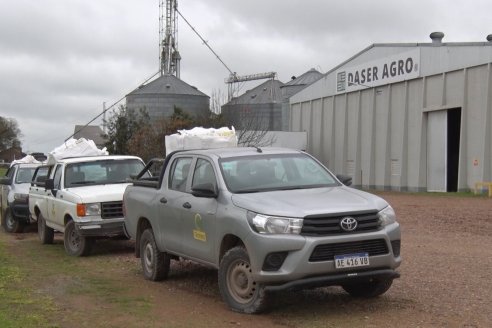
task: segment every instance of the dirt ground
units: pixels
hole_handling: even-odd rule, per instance
[[[156,283],[144,280],[138,259],[133,257],[133,245],[131,241],[98,241],[92,256],[85,258],[71,258],[65,255],[61,236],[56,236],[55,245],[41,246],[34,231],[16,235],[0,234],[0,240],[5,241],[9,251],[16,255],[28,275],[26,279],[34,292],[49,298],[53,301],[51,325],[61,327],[318,327],[492,327],[492,285],[490,281],[492,269],[492,198],[427,195],[386,192],[377,192],[395,208],[402,230],[402,253],[403,263],[399,270],[401,276],[387,293],[375,299],[365,300],[351,298],[338,287],[333,287],[295,292],[285,292],[273,295],[271,309],[263,315],[241,315],[228,310],[218,294],[217,271],[187,261],[173,262],[171,274],[167,281]]]

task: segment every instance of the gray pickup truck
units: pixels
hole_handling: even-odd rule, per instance
[[[245,313],[258,313],[266,309],[268,294],[282,290],[338,285],[354,297],[375,297],[387,291],[399,274],[396,270],[400,264],[400,226],[396,221],[394,209],[380,197],[345,186],[332,173],[313,157],[301,151],[279,148],[224,148],[170,153],[165,160],[153,160],[124,192],[125,231],[136,241],[136,256],[141,258],[144,278],[155,281],[165,279],[170,269],[170,260],[189,259],[218,269],[218,284],[222,298],[232,310]],[[153,164],[162,164],[161,173],[153,176],[149,173]]]
[[[22,232],[25,226],[31,223],[31,218],[28,205],[30,183],[34,172],[40,164],[16,163],[9,168],[6,173],[5,176],[0,178],[0,216],[2,224],[6,232],[13,233],[17,233]]]

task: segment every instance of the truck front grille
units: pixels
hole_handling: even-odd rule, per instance
[[[371,240],[348,242],[341,243],[325,244],[316,246],[311,255],[309,259],[310,262],[326,261],[330,261],[334,260],[334,255],[340,255],[356,253],[367,253],[371,256],[387,254],[389,253],[388,246],[384,239],[374,239],[376,240]]]
[[[101,215],[102,219],[106,219],[121,218],[123,217],[123,203],[124,202],[121,201],[117,202],[108,202],[102,203],[102,208]]]
[[[356,233],[374,231],[379,228],[379,217],[377,212],[373,211],[369,212],[361,212],[339,213],[327,215],[319,215],[305,216],[301,233],[302,235],[319,236],[337,234],[341,234]],[[342,229],[339,222],[346,217],[351,217],[357,220],[357,228],[353,231],[347,232]]]

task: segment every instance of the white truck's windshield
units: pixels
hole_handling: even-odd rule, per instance
[[[336,186],[339,184],[332,175],[323,167],[317,162],[307,155],[298,154],[267,155],[263,154],[256,156],[248,156],[228,158],[220,160],[220,164],[224,179],[229,190],[234,193],[245,193],[265,191],[300,189]]]
[[[69,164],[66,166],[64,182],[66,188],[88,185],[126,183],[128,178],[132,175],[136,175],[143,169],[144,165],[142,162],[136,159],[112,159],[108,160],[103,160]]]

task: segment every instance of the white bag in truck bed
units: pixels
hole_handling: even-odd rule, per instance
[[[202,127],[196,127],[190,130],[178,130],[178,134],[173,134],[165,137],[166,156],[172,152],[178,150],[205,149],[216,148],[237,147],[238,142],[234,127],[230,128],[224,127],[218,129],[212,128],[207,129]]]
[[[62,145],[56,148],[48,154],[47,164],[50,165],[56,164],[57,160],[70,157],[93,156],[99,156],[108,155],[106,148],[98,149],[94,142],[95,141],[84,139],[86,138],[75,139],[71,138]]]

